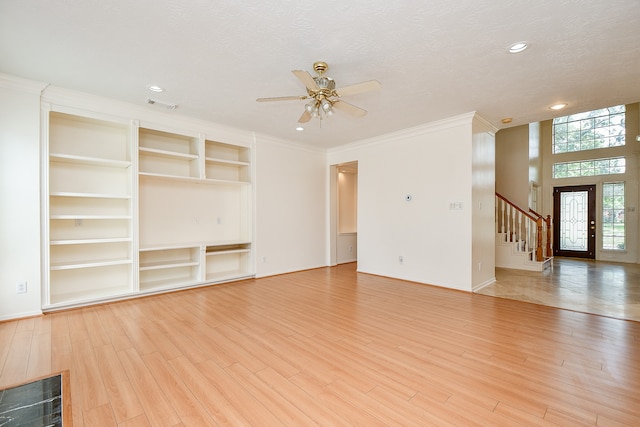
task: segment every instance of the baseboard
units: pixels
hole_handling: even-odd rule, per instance
[[[19,313],[15,313],[8,315],[0,316],[0,322],[14,320],[22,319],[24,318],[41,316],[44,313],[40,310],[34,310],[36,311],[31,311]]]
[[[497,278],[493,277],[488,280],[480,284],[473,287],[472,290],[473,293],[477,293],[478,292],[484,288],[495,283]]]

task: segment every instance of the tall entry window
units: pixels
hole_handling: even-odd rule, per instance
[[[602,247],[606,250],[625,250],[625,182],[616,182],[614,183],[603,183],[603,196],[602,204],[603,208],[602,215]]]

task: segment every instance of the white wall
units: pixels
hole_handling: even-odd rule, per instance
[[[523,125],[515,127],[499,130],[496,134],[495,138],[496,152],[495,156],[496,160],[496,191],[523,209],[528,209],[529,184],[529,125]]]
[[[490,125],[476,116],[473,121],[472,152],[472,195],[473,199],[472,208],[472,286],[474,290],[491,283],[495,282],[495,169],[495,129]]]
[[[0,76],[0,320],[33,315],[41,313],[40,217],[40,124],[40,91],[45,85],[6,79]],[[16,294],[16,283],[27,281],[27,294]]]
[[[257,261],[256,272],[259,277],[319,267],[327,265],[326,254],[327,244],[326,198],[327,186],[325,181],[326,173],[326,155],[323,151],[306,148],[290,143],[262,136],[256,136],[256,202],[255,206]]]
[[[529,141],[528,145],[529,159],[529,169],[528,178],[530,182],[534,182],[541,186],[543,181],[542,174],[542,160],[541,137],[540,132],[541,126],[540,122],[529,123]]]
[[[349,145],[329,151],[328,164],[337,164],[358,160],[358,271],[469,291],[473,288],[472,266],[472,189],[473,185],[472,114],[466,114],[405,131]],[[489,257],[484,268],[492,276],[494,268]],[[492,201],[487,208],[492,212]],[[406,196],[411,196],[411,201],[406,201]]]

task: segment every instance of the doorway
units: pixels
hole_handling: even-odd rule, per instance
[[[596,195],[595,185],[583,185],[581,186],[574,186],[554,187],[553,199],[555,204],[553,212],[554,218],[554,256],[559,256],[595,259],[596,235],[596,205],[595,201]]]
[[[331,265],[343,264],[357,261],[357,225],[358,163],[355,161],[331,166],[331,203],[331,220],[330,229]]]

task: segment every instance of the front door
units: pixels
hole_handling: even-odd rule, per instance
[[[554,256],[576,257],[595,259],[596,212],[595,207],[595,185],[554,187]]]

